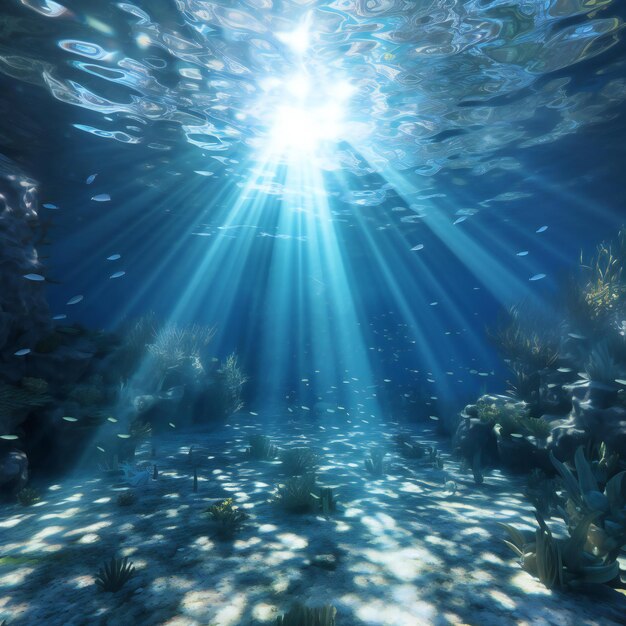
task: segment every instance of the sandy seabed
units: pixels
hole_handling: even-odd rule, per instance
[[[522,570],[502,540],[504,533],[497,521],[534,526],[533,509],[522,495],[523,479],[492,471],[480,488],[447,456],[447,443],[438,441],[430,431],[415,430],[415,440],[442,448],[446,468],[436,469],[421,461],[404,459],[394,452],[393,438],[400,425],[363,419],[300,421],[261,426],[260,417],[238,414],[220,432],[206,433],[199,429],[154,438],[155,457],[148,442],[138,451],[137,464],[158,467],[158,478],[135,490],[137,502],[122,508],[116,500],[127,487],[119,480],[85,468],[42,490],[42,501],[33,506],[5,505],[0,512],[0,617],[7,625],[88,626],[253,626],[270,625],[297,600],[314,607],[332,603],[337,609],[337,626],[504,625],[608,626],[626,623],[626,595],[609,588],[568,592],[550,591]],[[277,484],[284,480],[280,462],[250,460],[245,453],[248,436],[257,433],[268,434],[282,448],[309,445],[319,454],[318,485],[334,487],[341,505],[333,516],[288,514],[268,501]],[[205,508],[229,496],[251,516],[232,542],[214,541]],[[99,567],[114,555],[129,557],[136,569],[135,576],[117,593],[102,592],[94,583]],[[388,442],[388,475],[374,479],[363,468],[368,449]],[[198,474],[198,491],[194,492],[190,445]]]

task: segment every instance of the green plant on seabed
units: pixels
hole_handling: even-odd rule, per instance
[[[336,609],[334,606],[328,605],[321,607],[309,608],[300,603],[296,603],[286,614],[278,617],[275,622],[276,626],[335,626]]]
[[[110,592],[115,592],[121,589],[130,578],[134,575],[135,571],[134,565],[128,561],[128,557],[124,557],[120,559],[112,557],[110,561],[106,562],[99,571],[97,576],[95,582],[103,591]]]
[[[23,506],[30,506],[37,503],[41,500],[39,493],[36,489],[29,487],[25,487],[18,492],[16,496],[19,503]]]
[[[269,436],[257,434],[249,437],[249,446],[247,450],[248,457],[258,460],[274,460],[278,455],[278,448],[272,442]]]
[[[215,527],[215,534],[218,538],[225,539],[231,539],[236,533],[240,531],[244,523],[249,517],[245,512],[241,511],[238,507],[234,506],[232,498],[227,498],[209,507],[206,511]]]
[[[311,494],[323,515],[327,516],[337,511],[338,502],[332,487],[320,487],[319,491],[319,495],[315,494]]]
[[[306,513],[314,511],[316,505],[316,501],[314,496],[315,488],[315,474],[306,474],[287,479],[284,483],[279,485],[272,499],[273,503],[279,506],[288,512],[295,513]]]
[[[284,450],[281,455],[282,466],[286,474],[293,476],[308,474],[314,472],[318,463],[318,457],[310,448],[304,447],[298,447],[287,450]]]
[[[367,471],[374,477],[382,477],[386,472],[386,464],[384,460],[386,453],[380,449],[375,449],[370,451],[370,457],[365,460],[364,464]]]

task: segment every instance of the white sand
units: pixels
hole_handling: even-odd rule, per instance
[[[505,545],[496,521],[533,523],[532,509],[520,494],[522,481],[493,472],[482,487],[475,487],[470,477],[458,474],[458,464],[447,459],[444,472],[396,455],[390,438],[399,430],[393,425],[320,421],[309,426],[280,424],[261,430],[249,416],[235,416],[221,433],[176,433],[157,439],[158,479],[137,492],[139,501],[127,508],[116,504],[120,485],[96,473],[83,471],[45,490],[42,501],[33,507],[5,506],[0,515],[0,617],[10,626],[21,624],[54,626],[101,625],[237,626],[270,624],[297,599],[313,606],[331,602],[338,608],[337,626],[375,625],[404,626],[463,624],[504,626],[508,624],[573,626],[626,624],[626,597],[607,587],[594,594],[550,592],[523,571]],[[287,515],[267,501],[281,475],[279,463],[248,461],[243,453],[249,433],[266,432],[282,447],[309,444],[324,457],[317,476],[320,485],[337,487],[342,509],[333,517]],[[204,510],[213,500],[232,496],[252,517],[232,544],[211,540]],[[130,556],[137,573],[120,592],[107,594],[95,586],[94,577],[102,563],[114,554]],[[362,467],[368,445],[388,442],[390,470],[386,478],[373,480]],[[192,493],[192,470],[187,453],[190,445],[196,446],[196,459],[200,460],[198,493]],[[456,481],[457,492],[452,496],[442,487],[446,478]],[[139,453],[137,461],[151,462],[146,444]]]

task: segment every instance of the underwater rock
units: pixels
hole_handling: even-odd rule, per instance
[[[48,305],[45,296],[45,281],[25,280],[25,276],[32,274],[40,275],[43,271],[36,249],[38,239],[43,237],[43,229],[36,212],[36,194],[35,183],[26,177],[13,163],[0,156],[0,252],[0,265],[2,269],[0,276],[0,375],[7,380],[16,380],[25,374],[26,359],[20,360],[13,355],[17,349],[33,347],[38,340],[50,333],[52,326]]]
[[[17,450],[10,450],[4,453],[0,452],[0,491],[11,493],[16,493],[22,489],[28,482],[28,460],[27,456],[24,452]]]

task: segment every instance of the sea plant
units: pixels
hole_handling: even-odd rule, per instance
[[[499,523],[507,532],[510,540],[505,540],[506,545],[520,558],[520,563],[523,569],[538,579],[549,589],[566,587],[584,583],[608,583],[619,575],[619,566],[616,560],[603,558],[585,549],[590,526],[599,513],[589,513],[580,519],[567,538],[555,538],[542,516],[537,511],[535,515],[539,526],[532,537],[510,525]]]
[[[17,386],[3,383],[0,383],[0,413],[11,415],[16,412],[20,412],[31,408],[44,406],[52,400],[51,396],[47,392],[47,384],[45,390],[40,386],[33,385],[32,382],[35,379],[27,378],[22,380],[21,385]]]
[[[295,603],[287,613],[276,618],[276,626],[335,626],[336,609],[334,606],[328,605],[321,607],[310,608],[300,603]]]
[[[155,358],[163,372],[169,368],[176,367],[185,359],[200,357],[202,352],[211,341],[215,333],[215,328],[195,324],[182,326],[172,323],[168,323],[157,330],[152,343],[147,346],[149,353]]]
[[[227,498],[209,507],[207,512],[214,525],[214,531],[216,536],[221,539],[230,539],[241,530],[242,526],[249,516],[237,507],[233,505],[233,498]]]
[[[549,477],[540,469],[534,468],[528,476],[525,490],[525,494],[536,509],[543,517],[548,517],[565,503],[559,495],[561,484],[560,479],[556,477]]]
[[[620,377],[622,371],[613,358],[609,351],[607,342],[602,342],[594,346],[591,352],[583,373],[583,377],[589,381],[611,386],[615,385],[615,380]]]
[[[593,521],[587,541],[594,554],[604,555],[608,558],[615,559],[621,549],[626,543],[626,471],[622,471],[610,478],[602,488],[594,474],[592,466],[585,457],[582,446],[577,449],[574,459],[576,475],[550,452],[550,459],[561,477],[567,497],[566,507],[560,511],[570,530],[582,520],[593,513]]]
[[[332,487],[320,487],[318,494],[312,494],[313,497],[323,515],[327,516],[337,511],[338,502]]]
[[[286,474],[293,476],[308,474],[314,472],[318,464],[318,457],[309,447],[296,447],[286,450],[284,450],[281,455],[282,467]]]
[[[381,449],[374,449],[370,451],[370,457],[365,459],[365,468],[373,477],[382,477],[386,472],[386,464],[384,460],[386,453]]]
[[[131,490],[126,490],[118,494],[117,499],[117,504],[122,507],[129,506],[135,503],[137,499],[136,493]]]
[[[99,571],[94,582],[104,591],[109,592],[115,592],[121,589],[130,578],[134,575],[135,571],[133,563],[128,561],[128,557],[119,558],[112,557],[110,561],[106,562]]]
[[[243,407],[242,394],[243,385],[247,382],[248,378],[244,374],[238,364],[238,360],[236,355],[232,352],[225,360],[217,372],[217,375],[220,381],[223,395],[224,408],[224,412],[228,414],[232,414],[238,411]]]
[[[37,503],[41,500],[39,493],[36,489],[29,487],[23,487],[16,495],[18,502],[23,506],[30,506]]]
[[[315,474],[304,474],[306,475],[292,477],[288,479],[282,484],[279,485],[272,499],[272,502],[286,511],[292,513],[306,513],[314,511],[316,507],[315,490]]]
[[[248,456],[257,460],[272,460],[278,456],[278,449],[276,445],[274,445],[269,436],[258,434],[256,435],[252,435],[249,439],[249,446],[247,449]]]
[[[408,435],[402,434],[398,434],[395,439],[400,454],[407,459],[421,459],[426,455],[427,449],[419,443],[414,443]]]

